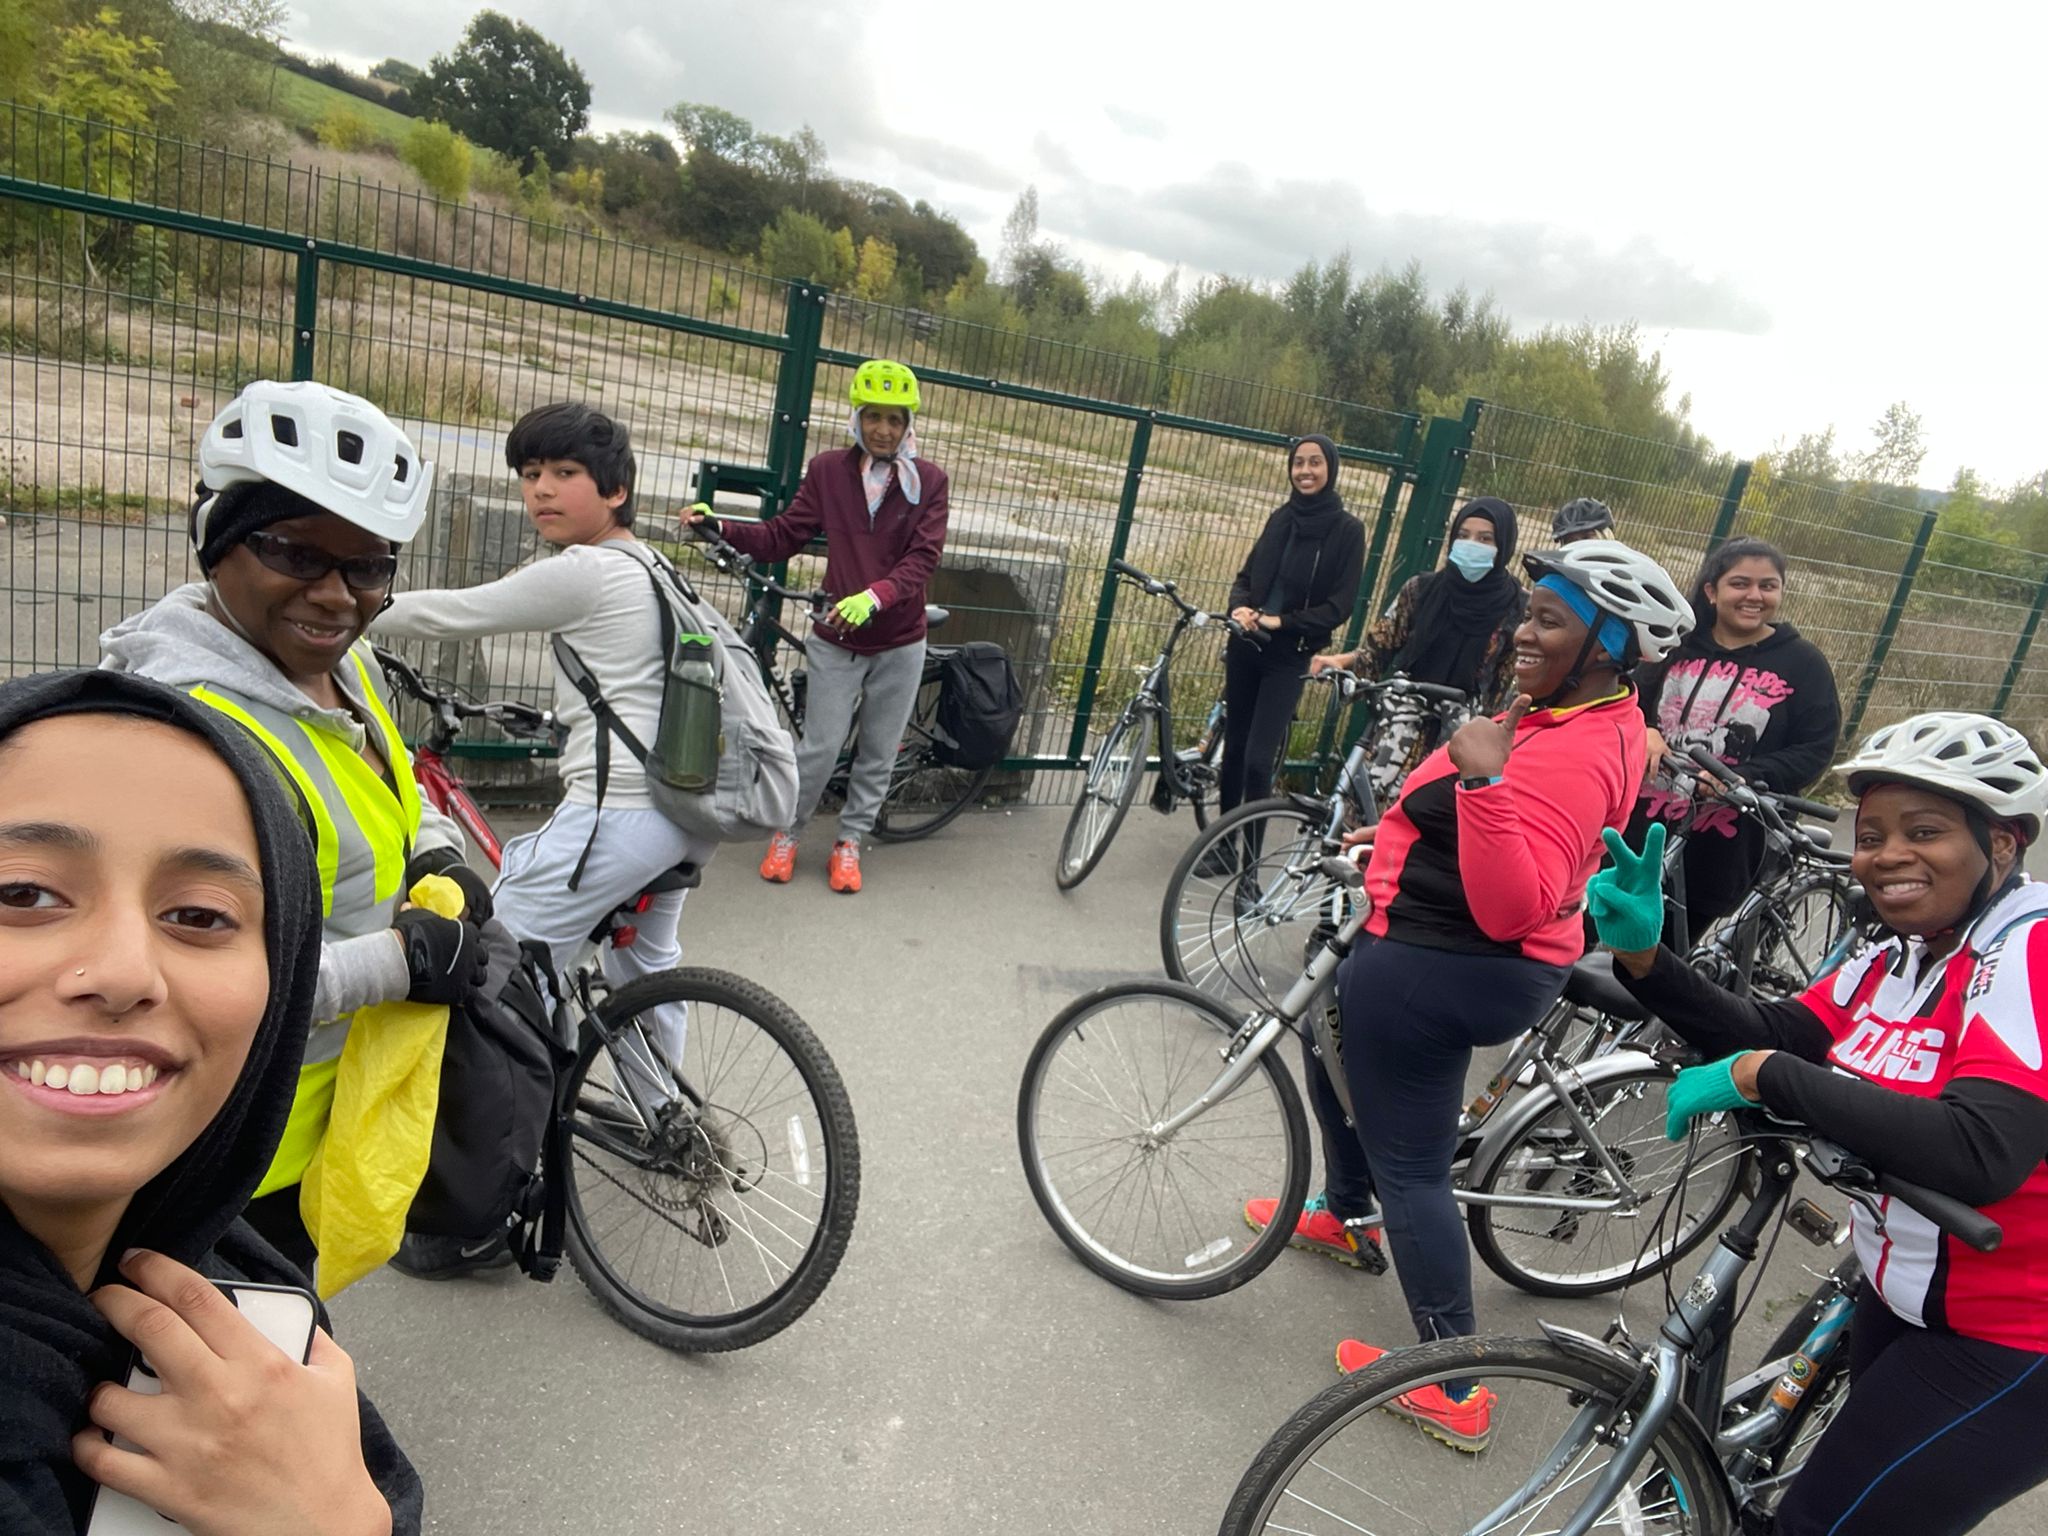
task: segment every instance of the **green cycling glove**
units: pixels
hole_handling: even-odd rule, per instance
[[[1682,1069],[1668,1091],[1666,1137],[1673,1141],[1685,1140],[1691,1120],[1699,1116],[1754,1105],[1738,1090],[1733,1077],[1734,1065],[1743,1053],[1738,1053],[1715,1063]]]
[[[871,591],[864,590],[839,601],[835,606],[834,612],[842,623],[851,628],[863,627],[873,616],[881,604]]]
[[[1664,905],[1661,887],[1662,867],[1666,833],[1663,823],[1650,825],[1641,854],[1632,853],[1619,833],[1610,828],[1601,834],[1613,860],[1613,866],[1594,875],[1586,888],[1586,903],[1601,943],[1616,952],[1632,953],[1656,948],[1664,927]]]

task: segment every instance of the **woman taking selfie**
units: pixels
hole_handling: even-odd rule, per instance
[[[0,685],[0,1077],[0,1506],[0,1531],[70,1536],[86,1530],[98,1482],[206,1536],[265,1536],[284,1531],[359,1536],[419,1530],[421,1485],[375,1412],[357,1393],[351,1361],[325,1332],[315,1332],[307,1364],[289,1363],[208,1279],[300,1286],[304,1278],[238,1218],[270,1162],[291,1107],[318,974],[321,916],[310,844],[273,768],[233,725],[201,704],[153,684],[105,671],[35,677]],[[122,1386],[141,1339],[163,1391],[147,1397]]]

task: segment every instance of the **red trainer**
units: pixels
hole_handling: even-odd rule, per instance
[[[1327,1210],[1326,1195],[1320,1191],[1305,1203],[1289,1246],[1324,1255],[1348,1266],[1382,1274],[1386,1268],[1380,1229],[1376,1226],[1364,1229],[1368,1240],[1361,1245],[1357,1232]],[[1243,1217],[1254,1230],[1262,1231],[1272,1223],[1278,1201],[1271,1197],[1246,1201]]]
[[[1497,1400],[1496,1393],[1476,1383],[1463,1400],[1453,1400],[1437,1384],[1418,1387],[1381,1406],[1388,1412],[1416,1424],[1428,1435],[1457,1450],[1475,1454],[1484,1449],[1490,1437],[1491,1411]],[[1338,1344],[1337,1361],[1341,1373],[1351,1374],[1364,1369],[1384,1357],[1388,1351],[1348,1338]]]
[[[791,880],[798,842],[788,831],[775,833],[758,871],[762,880],[785,884]]]
[[[842,841],[834,843],[829,866],[829,886],[832,891],[849,894],[858,893],[862,887],[860,864],[860,847],[858,843]]]

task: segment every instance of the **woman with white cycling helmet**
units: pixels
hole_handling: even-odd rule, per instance
[[[1693,622],[1679,588],[1656,562],[1609,539],[1524,557],[1535,590],[1514,640],[1514,703],[1502,716],[1474,719],[1418,765],[1381,821],[1348,839],[1372,845],[1365,880],[1373,915],[1338,978],[1344,1064],[1358,1123],[1353,1134],[1319,1068],[1307,1073],[1322,1132],[1328,1183],[1298,1223],[1295,1243],[1364,1267],[1378,1267],[1375,1228],[1383,1223],[1418,1336],[1425,1340],[1475,1333],[1469,1252],[1450,1177],[1472,1048],[1504,1042],[1533,1025],[1554,1002],[1584,945],[1580,897],[1600,861],[1603,830],[1624,827],[1641,780],[1644,724],[1629,679],[1636,663],[1666,654]],[[1402,1399],[1398,1409],[1439,1437],[1476,1450],[1489,1434],[1492,1394],[1477,1386],[1453,1395],[1432,1387]],[[1348,1338],[1337,1350],[1341,1369],[1361,1369],[1385,1351]],[[1245,1212],[1254,1227],[1271,1220],[1273,1201],[1253,1200]]]
[[[290,1121],[248,1219],[289,1257],[309,1272],[315,1255],[298,1212],[299,1182],[326,1128],[340,1052],[358,1009],[395,1000],[458,1003],[481,977],[484,955],[475,924],[489,914],[488,886],[462,864],[462,835],[452,822],[423,803],[362,634],[389,597],[401,549],[427,517],[433,470],[402,430],[370,402],[318,383],[253,382],[214,418],[199,447],[201,478],[189,528],[203,580],[185,585],[102,635],[103,665],[185,690],[238,723],[262,744],[296,787],[314,830],[325,921],[314,1016]],[[460,921],[399,906],[415,878],[426,872],[447,873],[464,888],[468,915]]]
[[[1752,1104],[1805,1124],[1884,1171],[1964,1200],[2001,1224],[2004,1242],[1993,1254],[1976,1252],[1893,1200],[1881,1226],[1857,1209],[1853,1233],[1865,1276],[1853,1313],[1849,1366],[1854,1389],[1786,1495],[1774,1526],[1779,1535],[1961,1532],[2048,1478],[2048,1207],[2048,1080],[2042,1019],[2048,1005],[2048,893],[2020,867],[2048,808],[2048,769],[2021,733],[1981,714],[1924,713],[1875,733],[1838,769],[1857,798],[1853,867],[1887,933],[1796,999],[1761,1003],[1724,992],[1660,946],[1662,827],[1652,827],[1639,857],[1614,838],[1617,866],[1594,879],[1588,903],[1622,982],[1713,1062],[1681,1073],[1670,1095],[1669,1133],[1681,1137],[1691,1117]]]

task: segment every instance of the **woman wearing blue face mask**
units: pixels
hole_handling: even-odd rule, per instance
[[[1313,657],[1311,672],[1339,666],[1376,678],[1398,672],[1418,681],[1458,688],[1468,694],[1478,708],[1489,712],[1505,701],[1513,659],[1513,636],[1526,611],[1527,594],[1510,570],[1517,537],[1516,513],[1508,503],[1492,496],[1469,500],[1456,517],[1444,567],[1405,582],[1386,615],[1369,627],[1364,643],[1357,651]]]

